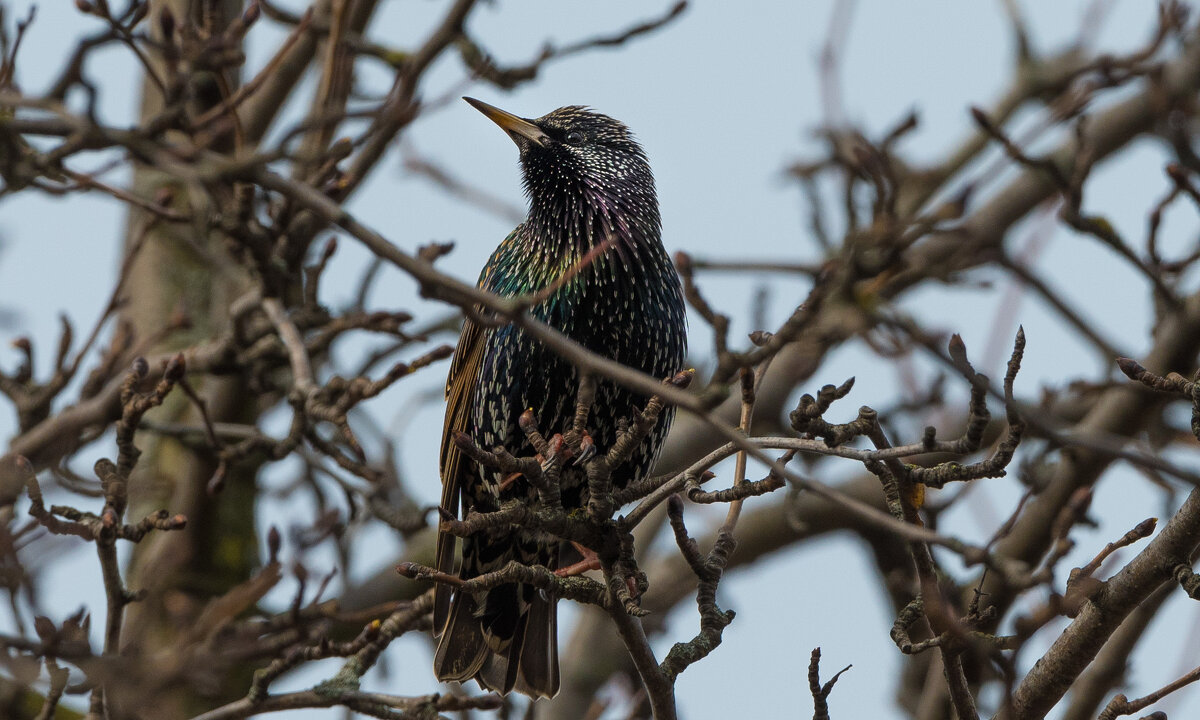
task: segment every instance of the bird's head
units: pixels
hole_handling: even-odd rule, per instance
[[[640,204],[654,199],[654,181],[644,152],[626,125],[610,117],[581,106],[562,107],[538,118],[525,119],[473,98],[463,98],[502,128],[519,147],[525,185],[536,206],[540,201],[558,197],[574,197],[601,198],[619,203],[626,201]]]

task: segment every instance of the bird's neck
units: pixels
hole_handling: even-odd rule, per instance
[[[580,257],[605,242],[621,250],[630,250],[637,254],[648,249],[661,250],[661,222],[657,200],[653,192],[638,191],[597,186],[584,186],[569,192],[557,192],[532,195],[529,214],[526,224],[527,230],[549,255]]]

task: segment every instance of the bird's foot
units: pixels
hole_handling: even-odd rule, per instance
[[[542,459],[542,468],[543,472],[550,472],[556,463],[565,461],[570,458],[571,452],[569,448],[566,444],[562,434],[556,434],[548,440],[548,445],[547,450]]]
[[[519,472],[515,472],[505,477],[501,482],[498,489],[499,492],[504,492],[510,487],[519,479],[523,477],[523,474]]]
[[[627,576],[625,579],[625,583],[631,599],[635,601],[639,599],[641,594],[637,582],[634,577]]]
[[[572,465],[579,466],[584,464],[593,457],[598,453],[596,445],[592,437],[585,430],[580,440],[580,453]]]
[[[581,560],[566,567],[556,570],[555,574],[560,577],[570,577],[577,576],[589,571],[601,569],[601,563],[596,553],[572,540],[571,544],[582,556]]]

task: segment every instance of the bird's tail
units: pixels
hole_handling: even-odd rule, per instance
[[[440,631],[434,662],[435,673],[439,680],[465,682],[475,677],[484,688],[505,694],[515,690],[530,697],[553,697],[559,688],[556,600],[531,586],[509,582],[482,593],[456,592],[450,600],[445,622]],[[461,577],[467,579],[504,566],[514,553],[524,555],[534,548],[516,547],[525,543],[487,543],[492,549],[507,545],[497,557],[481,558],[473,539],[468,538],[464,543]],[[521,557],[523,562],[553,567],[554,559],[541,547],[537,557]]]

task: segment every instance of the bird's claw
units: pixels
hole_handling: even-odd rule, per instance
[[[546,453],[542,462],[542,468],[543,472],[549,472],[556,464],[565,459],[569,451],[561,434],[557,434],[549,439]]]
[[[597,447],[592,437],[585,430],[580,441],[580,452],[573,465],[578,466],[583,465],[597,454]]]

